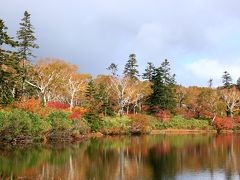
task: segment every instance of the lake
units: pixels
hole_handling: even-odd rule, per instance
[[[223,134],[221,135],[159,135],[107,137],[93,139],[77,144],[56,144],[40,146],[33,146],[26,148],[1,148],[0,153],[0,179],[58,179],[103,180],[113,180],[130,179],[145,180],[154,179],[158,180],[165,179],[214,179],[218,180],[225,179],[240,179],[240,135]]]

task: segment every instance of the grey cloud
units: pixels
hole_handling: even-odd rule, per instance
[[[205,79],[200,77],[194,76],[186,78],[189,72],[184,68],[187,63],[196,61],[204,58],[213,59],[224,65],[239,60],[239,56],[238,47],[240,47],[240,13],[239,9],[240,5],[240,0],[180,0],[171,0],[167,1],[155,0],[91,0],[87,1],[79,0],[24,1],[12,0],[7,1],[1,0],[0,15],[6,22],[12,34],[16,31],[24,10],[28,10],[32,15],[32,20],[35,27],[38,38],[38,42],[41,48],[35,51],[39,57],[44,57],[49,56],[62,58],[77,64],[81,67],[82,72],[88,72],[93,74],[106,73],[105,68],[113,61],[123,66],[130,53],[136,53],[142,70],[145,68],[146,62],[150,60],[159,65],[162,59],[169,58],[177,75],[179,83],[184,84],[194,83],[199,80],[201,85]]]

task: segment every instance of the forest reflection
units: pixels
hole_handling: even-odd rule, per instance
[[[70,179],[96,179],[115,179],[119,180],[124,179],[182,179],[189,177],[198,175],[202,177],[216,179],[220,177],[224,179],[231,179],[235,178],[239,179],[240,167],[240,135],[224,134],[226,135],[167,135],[145,136],[136,136],[106,137],[98,139],[94,139],[78,144],[36,146],[22,149],[17,148],[13,149],[7,148],[0,150],[0,179]]]

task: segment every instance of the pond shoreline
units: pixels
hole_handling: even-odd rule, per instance
[[[163,130],[154,129],[149,133],[145,133],[127,134],[122,133],[116,134],[104,134],[100,132],[92,133],[85,135],[81,136],[81,138],[74,139],[73,142],[80,142],[94,138],[108,137],[121,136],[135,136],[154,135],[193,135],[212,134],[240,134],[240,131],[226,130],[222,130],[218,132],[217,130],[210,130],[192,129],[161,129]]]
[[[180,134],[178,135],[185,134],[209,134],[209,133],[213,134],[217,134],[217,130],[203,130],[193,129],[195,130],[187,129],[165,129],[161,130],[152,130],[151,134],[150,132],[151,135],[166,134]]]
[[[239,134],[240,132],[240,131],[227,130],[223,130],[219,132],[216,130],[209,130],[193,129],[195,130],[187,129],[163,129],[161,130],[155,129],[150,132],[151,133],[133,134],[126,134],[122,133],[116,134],[104,134],[100,132],[91,133],[84,135],[72,137],[70,141],[70,139],[56,139],[55,141],[49,140],[45,140],[42,142],[37,142],[21,141],[20,143],[6,142],[0,142],[0,145],[11,146],[19,146],[23,145],[25,146],[37,144],[41,145],[48,144],[53,144],[58,143],[56,144],[71,143],[80,143],[91,139],[104,137],[125,136],[135,136],[154,135],[193,135],[212,134]]]

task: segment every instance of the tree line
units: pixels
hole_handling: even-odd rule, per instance
[[[60,59],[52,58],[47,58],[39,59],[36,63],[32,63],[30,59],[35,58],[32,50],[40,47],[37,44],[33,26],[31,22],[31,16],[26,10],[20,23],[20,27],[16,34],[16,38],[9,35],[4,21],[0,19],[0,98],[1,106],[6,106],[13,102],[26,101],[32,98],[37,99],[41,99],[42,106],[46,107],[49,102],[56,102],[68,104],[70,112],[76,106],[86,107],[91,111],[97,114],[102,114],[106,116],[110,116],[117,114],[121,116],[132,113],[145,112],[156,115],[166,110],[169,114],[183,113],[187,116],[210,118],[214,119],[218,116],[227,116],[232,117],[239,114],[240,100],[240,77],[235,85],[229,73],[226,70],[223,75],[223,85],[213,89],[213,78],[208,81],[208,87],[185,87],[178,85],[175,79],[176,75],[171,73],[170,63],[167,59],[163,60],[160,66],[156,66],[152,63],[148,62],[144,73],[140,74],[138,70],[138,66],[136,54],[130,54],[122,73],[119,73],[118,65],[112,62],[107,69],[110,73],[106,75],[98,75],[95,79],[89,74],[79,73],[78,66],[71,64]]]

